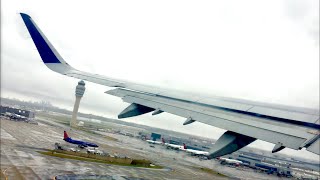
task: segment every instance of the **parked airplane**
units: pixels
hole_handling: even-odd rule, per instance
[[[184,143],[181,150],[185,151],[192,154],[192,155],[199,156],[208,156],[209,154],[209,152],[197,150],[191,149],[187,149],[187,147]]]
[[[176,150],[180,150],[184,147],[180,145],[166,143],[165,145],[168,147],[166,148],[168,148]]]
[[[146,140],[148,142],[152,144],[158,144],[167,146],[167,148],[174,149],[178,150],[179,149],[183,146],[167,143],[165,141],[163,137],[161,143],[160,141]]]
[[[159,141],[147,140],[145,141],[151,144],[163,144],[163,142]]]
[[[162,142],[166,147],[167,145],[167,148],[176,150],[180,150],[183,149],[183,146],[174,144],[168,143],[165,142],[164,138],[162,138]]]
[[[243,164],[243,162],[238,160],[225,158],[219,157],[220,158],[216,158],[221,161],[221,164],[226,164],[239,166],[239,165]]]
[[[98,147],[98,145],[90,142],[87,142],[78,140],[74,140],[68,136],[67,132],[65,130],[64,133],[64,139],[62,139],[66,141],[66,142],[78,145],[80,148],[89,147]]]
[[[126,102],[132,103],[118,115],[118,118],[128,118],[148,113],[153,111],[152,115],[155,115],[166,112],[187,118],[183,125],[187,125],[196,121],[227,130],[217,141],[214,146],[210,151],[209,159],[229,154],[242,148],[259,139],[275,144],[272,152],[275,153],[287,147],[297,150],[305,148],[309,151],[320,155],[320,136],[319,132],[320,126],[319,109],[311,109],[266,103],[256,102],[246,100],[221,97],[214,96],[210,97],[205,97],[185,92],[149,86],[111,78],[78,70],[69,65],[61,56],[28,14],[20,13],[23,20],[40,55],[45,65],[50,69],[60,74],[115,88],[106,92],[108,94],[120,97]]]

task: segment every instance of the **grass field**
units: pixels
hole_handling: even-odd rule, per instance
[[[208,168],[202,167],[194,167],[194,168],[199,170],[203,172],[207,172],[206,173],[218,176],[223,177],[229,177],[225,175],[220,173]]]
[[[157,169],[161,169],[164,167],[156,165],[152,166],[147,166],[144,164],[147,164],[146,161],[150,162],[147,160],[133,160],[131,164],[126,164],[122,163],[112,162],[102,160],[91,158],[89,158],[78,156],[67,154],[57,152],[53,151],[49,150],[51,151],[38,151],[38,153],[45,155],[62,158],[77,160],[84,161],[100,163],[117,165],[124,166],[137,167],[152,168]]]

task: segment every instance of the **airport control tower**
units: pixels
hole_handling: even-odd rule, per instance
[[[79,81],[77,86],[76,87],[75,93],[76,99],[74,106],[71,122],[70,120],[70,128],[78,126],[77,125],[77,115],[79,107],[80,101],[84,94],[85,90],[85,84],[83,80]]]

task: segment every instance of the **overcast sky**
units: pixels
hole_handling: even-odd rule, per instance
[[[49,100],[55,105],[65,108],[72,109],[74,101],[74,89],[78,80],[61,75],[49,70],[43,63],[18,13],[23,12],[28,13],[35,21],[58,51],[68,63],[78,69],[108,76],[161,87],[168,87],[208,95],[216,95],[319,109],[319,0],[314,0],[216,1],[120,1],[31,1],[3,0],[1,6],[1,96],[29,100]],[[108,117],[116,117],[128,104],[117,98],[103,93],[110,88],[86,82],[87,90],[81,102],[80,111],[102,115]],[[129,121],[203,136],[217,139],[224,131],[214,127],[198,123],[182,126],[184,119],[164,113],[155,117],[148,115],[127,119]],[[318,157],[305,151],[296,151],[284,149],[285,153],[312,158]],[[274,145],[257,140],[252,146],[271,150]]]

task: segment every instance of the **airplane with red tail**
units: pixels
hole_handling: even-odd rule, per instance
[[[80,148],[89,147],[99,147],[98,145],[94,143],[88,142],[77,140],[75,140],[69,137],[66,131],[64,131],[64,139],[62,139],[69,143],[78,145]]]
[[[208,156],[209,154],[209,152],[198,150],[191,149],[187,149],[187,147],[184,143],[181,149],[182,150],[192,154],[192,155],[201,156]]]

